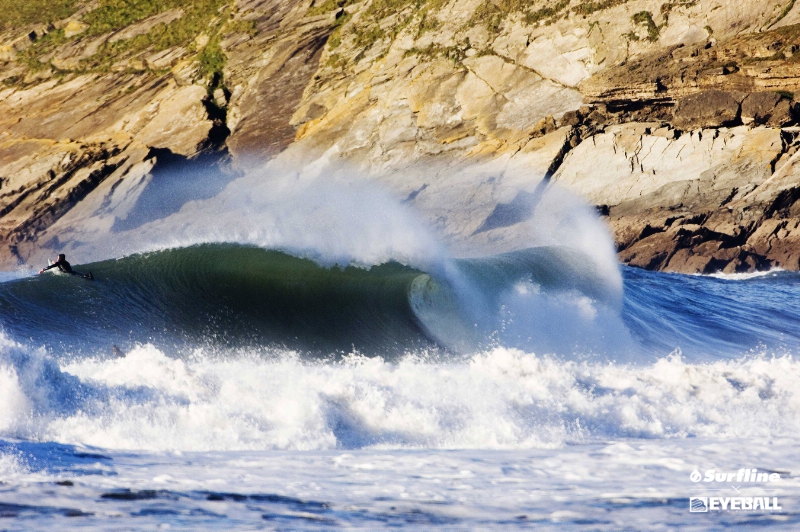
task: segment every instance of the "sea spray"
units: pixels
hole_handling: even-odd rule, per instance
[[[392,260],[427,269],[441,262],[446,249],[414,211],[376,184],[367,182],[344,183],[322,179],[311,181],[298,181],[295,175],[266,176],[262,171],[254,171],[232,182],[217,197],[187,203],[178,212],[128,231],[121,231],[108,234],[94,231],[96,224],[91,218],[75,223],[68,233],[59,237],[63,248],[87,262],[115,258],[148,251],[181,248],[204,243],[224,243],[248,245],[287,252],[292,255],[311,259],[325,266],[354,264],[375,265]]]

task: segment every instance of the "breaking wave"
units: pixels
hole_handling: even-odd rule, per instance
[[[528,322],[524,328],[510,326],[510,317],[516,312],[530,318],[523,307],[542,306],[550,297],[562,308],[584,314],[588,330],[599,310],[619,308],[618,293],[606,283],[591,262],[568,248],[534,248],[486,258],[449,260],[425,272],[393,261],[372,267],[322,266],[313,261],[270,250],[234,244],[204,244],[185,248],[164,250],[79,266],[95,275],[93,283],[67,275],[47,275],[15,280],[0,284],[0,307],[5,327],[17,337],[32,337],[48,345],[97,346],[154,341],[191,346],[210,344],[230,346],[276,346],[301,350],[307,355],[323,356],[352,351],[386,356],[422,348],[442,348],[460,352],[470,351],[498,342],[517,344],[535,332],[539,342],[554,335]]]
[[[791,355],[800,347],[800,321],[789,310],[800,295],[800,277],[785,272],[733,281],[619,269],[608,233],[591,213],[554,202],[516,231],[512,249],[499,248],[476,257],[453,257],[409,208],[369,187],[347,189],[313,180],[262,181],[251,175],[208,201],[187,203],[177,212],[118,233],[101,233],[125,214],[99,210],[81,224],[65,215],[58,243],[70,256],[95,261],[75,268],[95,274],[92,282],[69,276],[8,274],[0,286],[0,437],[92,445],[109,449],[206,450],[368,448],[531,448],[615,438],[793,436],[800,427],[800,366]]]

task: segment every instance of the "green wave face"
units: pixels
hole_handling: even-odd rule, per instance
[[[535,248],[489,257],[446,261],[425,272],[393,262],[371,267],[323,267],[315,262],[283,253],[235,244],[204,244],[137,255],[74,267],[77,271],[94,273],[94,282],[70,275],[50,274],[0,283],[0,323],[16,338],[30,338],[36,343],[90,353],[150,342],[187,351],[199,346],[235,348],[244,347],[274,347],[299,351],[301,356],[324,357],[355,352],[392,358],[405,352],[435,349],[467,354],[506,340],[509,346],[541,345],[548,335],[564,337],[562,322],[573,322],[574,308],[559,301],[579,297],[613,308],[618,294],[581,254],[561,248]]]
[[[15,336],[39,339],[47,344],[73,342],[71,347],[125,345],[137,342],[158,341],[177,345],[220,344],[227,346],[278,346],[318,355],[352,351],[389,354],[434,346],[420,327],[408,301],[409,288],[420,272],[394,262],[366,269],[351,266],[326,268],[313,262],[276,251],[230,244],[207,244],[148,253],[74,267],[80,271],[92,271],[95,281],[87,281],[73,276],[48,274],[0,284],[0,310],[4,326],[15,331]]]

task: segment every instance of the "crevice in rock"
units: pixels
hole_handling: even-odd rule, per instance
[[[555,79],[549,77],[543,74],[539,71],[533,68],[519,63],[510,58],[498,53],[493,50],[493,54],[502,59],[506,62],[524,70],[526,70],[535,74],[544,80],[548,81],[563,88],[577,91],[578,89],[575,87],[567,85]]]
[[[547,170],[543,179],[543,182],[549,183],[552,178],[563,163],[568,153],[579,144],[582,139],[580,137],[580,131],[573,129],[573,131],[567,136],[565,141],[561,148],[557,153]]]
[[[534,215],[535,211],[554,175],[562,164],[566,156],[577,143],[573,141],[579,133],[575,128],[565,137],[565,141],[549,166],[542,179],[537,185],[533,192],[520,191],[510,203],[498,203],[490,214],[478,228],[473,232],[472,236],[497,228],[506,227],[528,220]]]
[[[638,236],[637,240],[643,240],[648,237],[655,234],[664,232],[666,228],[662,227],[654,227],[649,224],[648,223]]]
[[[0,217],[4,216],[13,210],[23,202],[28,197],[33,193],[42,188],[43,184],[39,184],[29,187],[28,189],[20,191],[18,196],[7,204],[5,207],[0,208]]]
[[[720,204],[721,207],[723,207],[731,202],[734,198],[738,192],[740,190],[736,187],[734,187],[731,191],[729,195],[724,199],[722,201]],[[774,171],[774,164],[773,166],[773,173]]]
[[[476,72],[471,68],[468,66],[464,65],[467,71],[473,74],[474,76],[487,85],[494,95],[501,96],[490,83],[484,79]]]

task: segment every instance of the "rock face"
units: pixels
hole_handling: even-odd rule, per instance
[[[18,254],[18,243],[34,240],[40,231],[51,224],[91,191],[122,169],[141,162],[148,151],[137,147],[162,148],[191,158],[202,150],[216,124],[207,116],[203,101],[206,91],[195,85],[181,87],[169,79],[152,78],[148,80],[112,75],[104,78],[80,76],[60,85],[53,82],[9,94],[0,102],[0,112],[4,118],[4,132],[0,134],[0,159],[4,173],[0,195],[2,206],[0,223],[11,253]],[[132,92],[125,89],[129,83],[143,83]],[[75,94],[80,94],[82,106],[74,105]]]
[[[406,2],[333,0],[210,0],[203,2],[176,1],[130,20],[110,16],[114,3],[79,1],[67,19],[42,21],[0,33],[0,211],[0,263],[7,267],[27,260],[42,249],[57,249],[77,224],[92,220],[92,230],[103,232],[131,222],[127,217],[165,163],[259,165],[279,154],[281,163],[299,168],[344,163],[385,183],[417,208],[452,242],[486,243],[513,238],[513,226],[529,215],[526,204],[554,183],[597,205],[614,233],[621,260],[638,267],[688,272],[743,271],[773,267],[800,269],[798,122],[800,111],[793,95],[800,83],[800,4],[776,0],[677,2],[635,0],[510,3],[476,0]]]
[[[299,5],[295,2],[248,2],[225,14],[229,18],[224,24],[209,16],[209,28],[186,46],[156,50],[151,46],[128,58],[124,53],[101,60],[121,66],[119,72],[92,71],[84,62],[115,51],[105,43],[125,43],[185,19],[184,9],[167,10],[98,37],[90,35],[92,26],[73,20],[55,23],[76,39],[52,51],[47,43],[40,45],[46,56],[37,59],[53,68],[35,74],[25,73],[21,55],[37,46],[37,39],[29,39],[21,45],[11,45],[0,77],[6,80],[7,88],[0,90],[0,262],[7,266],[24,260],[38,248],[60,246],[58,235],[69,231],[69,223],[90,218],[105,220],[97,230],[110,230],[130,209],[147,186],[162,160],[173,160],[175,156],[191,160],[212,152],[217,160],[244,144],[265,153],[281,150],[294,139],[295,130],[288,122],[317,63],[298,73],[296,58],[312,44],[317,55],[334,17],[285,31]],[[203,72],[213,30],[215,40],[226,47],[227,66],[238,68],[226,76],[221,64],[215,70]],[[292,88],[280,82],[281,72],[292,72],[296,79]],[[98,4],[89,4],[74,15],[89,17]],[[195,57],[179,60],[190,47],[195,47]],[[240,125],[237,136],[231,139],[229,125]],[[263,52],[264,43],[272,43],[272,56]],[[265,93],[264,86],[274,86],[273,94]],[[224,75],[232,90],[220,83]],[[281,99],[287,103],[282,107],[274,105]]]
[[[621,258],[632,265],[653,269],[667,269],[673,271],[710,273],[720,270],[731,272],[774,266],[797,269],[800,249],[793,253],[775,253],[768,242],[774,236],[758,230],[765,224],[787,216],[774,206],[778,193],[768,191],[775,178],[785,182],[796,179],[784,165],[785,178],[773,172],[773,165],[785,150],[786,140],[779,129],[760,127],[752,129],[745,126],[700,130],[678,136],[676,131],[656,124],[625,124],[607,128],[605,132],[585,141],[568,155],[555,177],[555,181],[602,206],[616,234]]]

